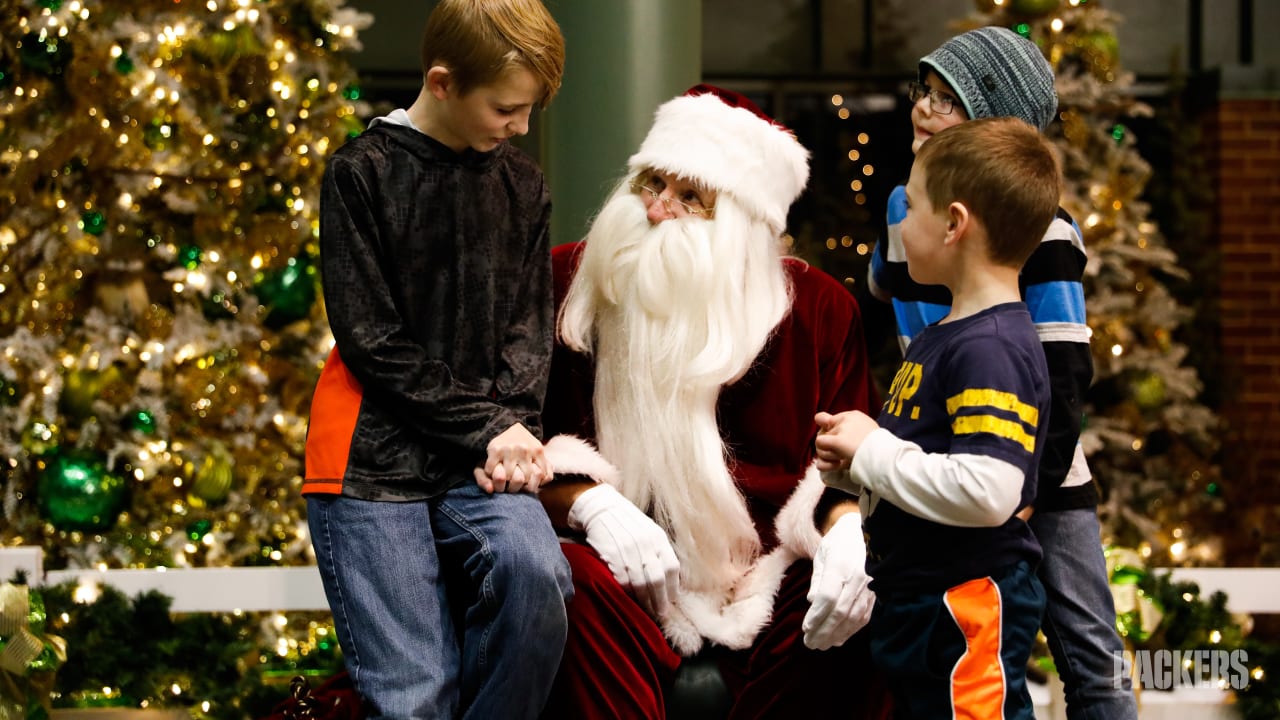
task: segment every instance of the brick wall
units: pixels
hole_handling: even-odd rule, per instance
[[[1266,98],[1222,99],[1207,113],[1204,134],[1206,156],[1215,187],[1215,224],[1221,252],[1221,344],[1225,394],[1223,414],[1230,426],[1224,438],[1224,487],[1245,525],[1274,535],[1276,515],[1280,514],[1280,459],[1280,95]],[[1274,544],[1261,537],[1230,550],[1228,561],[1237,564],[1278,562]]]

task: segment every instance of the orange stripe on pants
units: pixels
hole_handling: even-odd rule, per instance
[[[968,720],[996,720],[1003,718],[1006,686],[1005,674],[1000,655],[1001,646],[1002,606],[999,588],[990,578],[984,577],[970,581],[952,588],[945,593],[944,601],[954,621],[966,639],[967,649],[953,667],[951,677],[951,698],[954,718]]]

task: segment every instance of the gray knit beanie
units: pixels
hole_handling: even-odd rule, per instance
[[[1039,49],[1033,42],[1006,28],[992,26],[975,29],[952,38],[920,61],[919,72],[921,83],[932,68],[956,93],[970,119],[989,117],[1019,117],[1043,131],[1053,119],[1057,110],[1057,99],[1052,68]]]

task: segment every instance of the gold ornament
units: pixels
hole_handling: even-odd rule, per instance
[[[113,364],[101,370],[83,369],[72,369],[66,375],[59,401],[60,411],[78,420],[86,419],[93,415],[93,403],[103,397],[106,391],[122,381],[120,370]]]
[[[97,306],[110,314],[121,318],[127,323],[132,323],[135,318],[141,318],[151,304],[148,291],[141,278],[136,277],[122,278],[117,281],[98,283],[95,294]]]
[[[1114,34],[1106,31],[1093,31],[1084,34],[1076,41],[1076,45],[1081,52],[1086,61],[1087,66],[1095,77],[1104,80],[1111,79],[1118,64],[1119,54],[1118,40]]]
[[[224,502],[229,495],[233,479],[234,460],[223,444],[215,442],[203,461],[188,495],[188,502],[195,507],[203,507],[207,505],[216,505]]]

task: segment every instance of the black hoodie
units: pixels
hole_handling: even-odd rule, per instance
[[[472,469],[485,460],[488,441],[518,421],[538,437],[554,328],[549,241],[550,196],[541,171],[529,157],[506,143],[489,152],[456,152],[414,128],[387,122],[375,122],[365,133],[347,143],[330,158],[324,175],[320,208],[320,255],[326,312],[336,342],[313,396],[306,448],[305,493],[336,493],[371,500],[412,500],[435,496],[464,481],[473,482]]]

